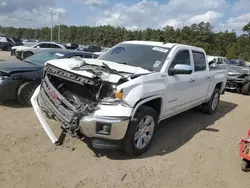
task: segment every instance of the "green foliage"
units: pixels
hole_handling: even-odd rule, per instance
[[[61,25],[61,33],[60,38],[62,42],[67,42],[92,45],[91,44],[110,47],[120,42],[128,40],[145,40],[167,42],[188,44],[204,48],[209,55],[216,55],[225,56],[230,58],[246,60],[250,61],[250,22],[241,29],[248,34],[237,36],[234,31],[229,31],[214,33],[212,25],[208,23],[201,22],[201,23],[183,27],[182,29],[175,29],[171,26],[167,26],[162,29],[153,29],[149,28],[142,30],[130,31],[122,27],[102,26],[95,27],[83,26],[73,26]],[[36,39],[46,41],[50,41],[50,28],[47,27],[39,29],[4,27],[0,27],[0,33],[2,33],[12,37],[27,39]],[[53,27],[53,40],[57,42],[58,30],[58,26]]]

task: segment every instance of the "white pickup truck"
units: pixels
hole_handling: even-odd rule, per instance
[[[52,60],[47,62],[44,71],[44,78],[41,84],[34,93],[31,99],[34,110],[38,118],[49,137],[53,143],[58,143],[58,139],[53,132],[47,122],[45,118],[52,118],[60,122],[63,129],[72,135],[80,138],[83,136],[91,139],[94,148],[111,148],[122,147],[124,151],[133,156],[137,156],[142,154],[147,151],[151,144],[155,135],[156,129],[156,125],[165,119],[197,106],[201,106],[202,111],[211,114],[215,112],[219,103],[220,95],[224,89],[227,77],[227,70],[219,69],[210,70],[208,64],[205,51],[201,48],[179,44],[143,41],[127,41],[118,44],[104,53],[97,59],[68,59]]]

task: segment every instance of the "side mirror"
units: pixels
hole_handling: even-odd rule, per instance
[[[169,71],[169,75],[182,74],[191,74],[192,72],[192,66],[183,64],[178,64],[173,67],[175,68],[170,68]]]
[[[209,67],[216,67],[216,59],[214,57],[214,59],[208,62]]]
[[[35,47],[38,48],[40,48],[40,46]]]

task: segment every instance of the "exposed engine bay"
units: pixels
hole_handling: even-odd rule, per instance
[[[38,99],[41,109],[45,112],[48,117],[62,122],[64,128],[68,130],[76,136],[75,134],[79,128],[78,124],[80,119],[85,116],[92,114],[97,108],[102,99],[112,97],[114,93],[116,86],[110,83],[103,81],[98,75],[93,78],[86,78],[82,76],[71,73],[53,66],[47,66],[45,70],[45,76],[42,82],[41,87],[41,91]]]

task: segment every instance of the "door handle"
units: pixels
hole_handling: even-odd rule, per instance
[[[193,82],[196,81],[192,78],[190,78],[189,82]]]
[[[207,76],[206,79],[210,79],[211,77],[212,76]]]

